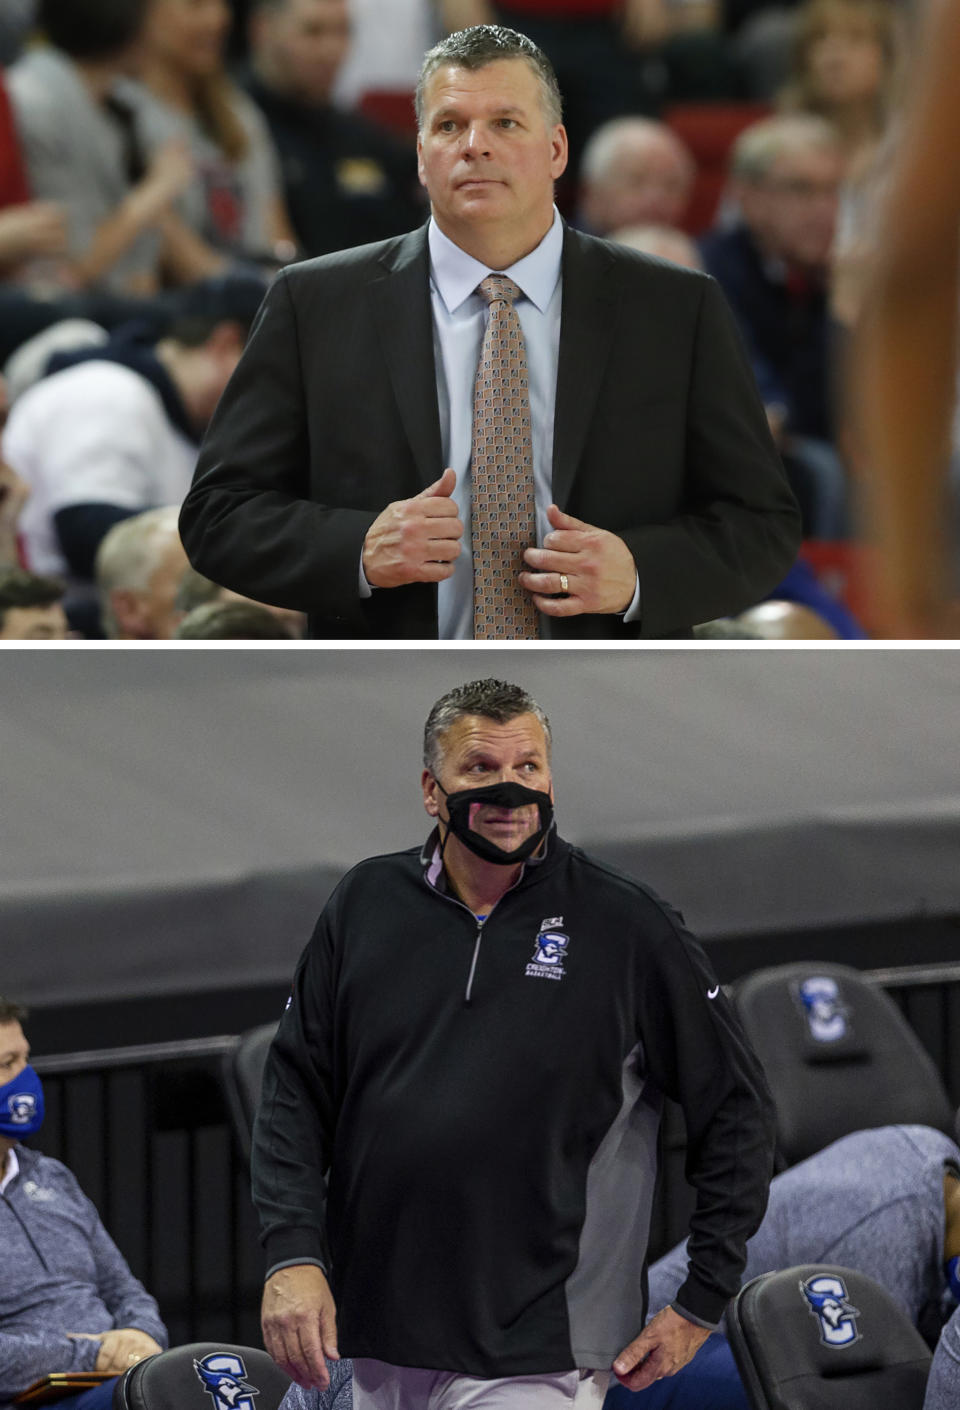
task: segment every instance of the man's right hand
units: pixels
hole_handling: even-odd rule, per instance
[[[463,530],[456,506],[451,497],[456,483],[456,473],[448,466],[441,478],[412,498],[391,503],[372,524],[366,535],[362,556],[363,570],[369,584],[379,588],[391,588],[415,582],[439,582],[452,576]]]
[[[328,1388],[330,1379],[325,1359],[338,1360],[336,1320],[336,1306],[327,1280],[318,1266],[305,1264],[285,1267],[274,1273],[265,1283],[261,1312],[264,1343],[267,1351],[284,1372],[303,1387],[324,1390]]]

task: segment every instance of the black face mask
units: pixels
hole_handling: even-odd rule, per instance
[[[510,865],[525,861],[537,850],[552,825],[553,817],[553,805],[549,794],[531,789],[516,783],[500,783],[477,788],[448,792],[436,781],[447,802],[449,818],[447,837],[452,833],[466,847],[484,860],[497,864]],[[511,852],[506,851],[473,830],[470,825],[471,808],[475,803],[510,809],[534,805],[538,807],[540,828]]]

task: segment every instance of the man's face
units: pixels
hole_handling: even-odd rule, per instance
[[[14,1021],[0,1024],[0,1087],[16,1078],[25,1068],[29,1059],[30,1049],[19,1022]]]
[[[762,180],[744,185],[742,205],[745,218],[766,254],[812,269],[822,269],[828,261],[835,233],[839,190],[843,169],[841,155],[830,148],[812,148],[780,153]]]
[[[624,140],[610,172],[587,196],[589,222],[601,235],[628,226],[648,224],[678,226],[689,203],[693,174],[690,162],[668,135],[652,134],[648,136],[633,136]]]
[[[502,724],[481,716],[463,716],[441,737],[442,757],[439,782],[448,793],[500,783],[518,783],[553,796],[552,778],[545,735],[538,719],[533,714],[524,714]],[[518,847],[539,829],[539,810],[535,804],[513,809],[478,803],[471,810],[471,827],[482,837],[508,852]],[[427,813],[444,823],[449,819],[444,796],[431,772],[425,770],[422,777],[424,803]]]
[[[531,250],[550,226],[554,181],[564,172],[567,159],[567,139],[563,125],[549,126],[545,116],[539,79],[525,59],[497,60],[476,71],[448,64],[434,72],[425,90],[423,128],[418,138],[419,176],[431,199],[434,216],[443,231],[454,239],[457,233],[484,226],[502,226],[504,232],[521,239],[529,237]]]
[[[261,51],[289,95],[308,104],[323,104],[328,101],[337,75],[347,56],[351,34],[350,19],[347,0],[288,0],[277,9],[263,11],[263,23],[254,28],[254,46]]]
[[[188,566],[188,561],[178,534],[171,533],[160,552],[146,592],[120,588],[114,589],[111,595],[112,611],[117,624],[118,638],[126,640],[169,640],[182,617],[175,607],[175,600],[180,581]]]
[[[4,612],[0,632],[0,640],[67,640],[71,635],[68,621],[60,602],[45,606],[9,608]]]

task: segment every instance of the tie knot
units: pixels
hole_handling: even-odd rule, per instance
[[[494,273],[484,278],[478,286],[478,291],[489,305],[499,300],[512,306],[515,299],[520,296],[521,291],[518,285],[506,275]]]

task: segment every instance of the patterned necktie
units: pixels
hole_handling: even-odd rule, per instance
[[[536,544],[532,434],[525,345],[519,317],[512,304],[522,291],[512,280],[501,274],[490,274],[477,287],[490,306],[489,319],[480,354],[475,390],[472,455],[471,531],[474,575],[474,638],[506,638],[536,639],[539,635],[538,614],[530,596],[518,583],[525,548]]]

